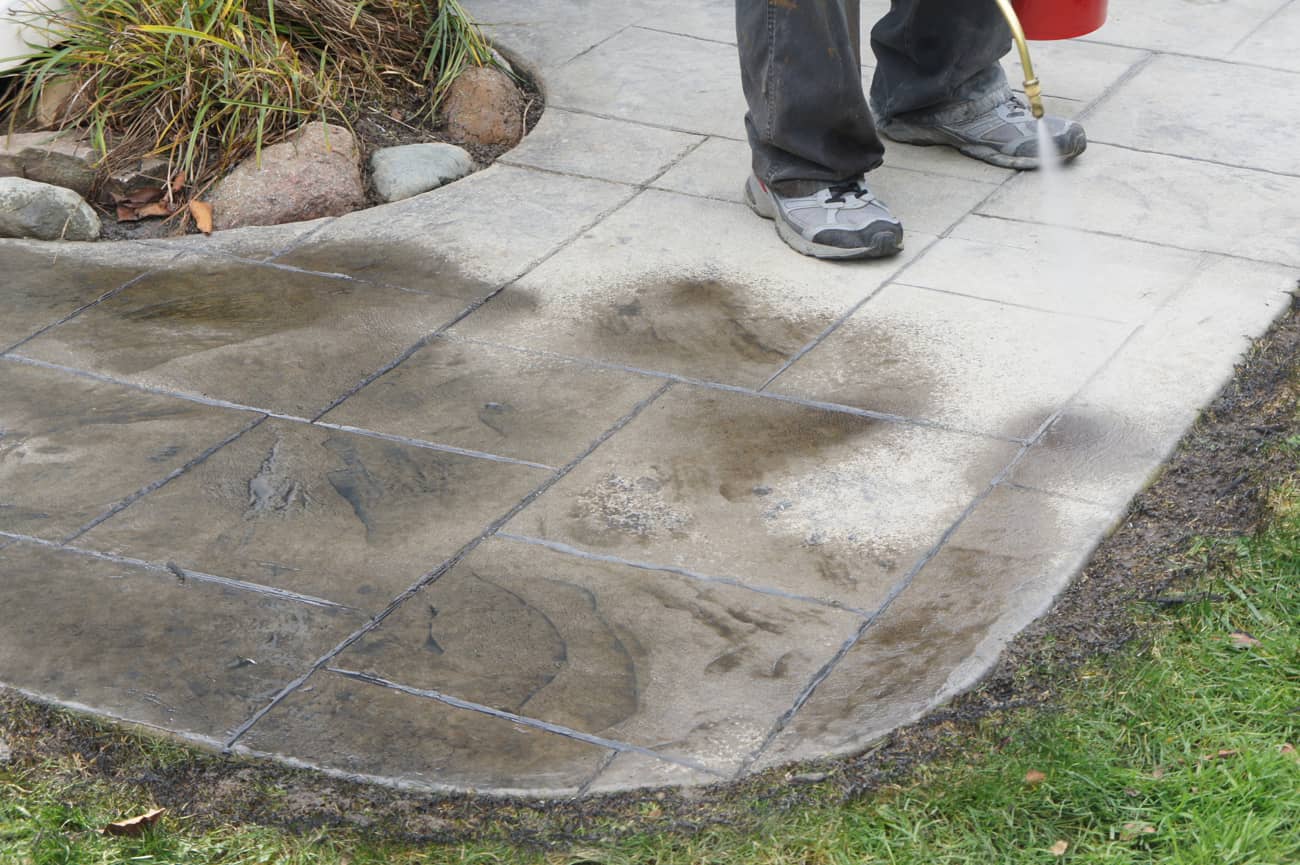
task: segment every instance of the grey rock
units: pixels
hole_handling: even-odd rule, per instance
[[[0,136],[0,177],[19,177],[72,190],[82,197],[88,197],[96,179],[95,162],[98,156],[89,141],[79,135],[44,132],[34,132]]]
[[[75,192],[61,187],[17,177],[2,177],[0,181],[0,237],[33,238],[43,240],[93,240],[99,237],[101,226],[99,218],[91,207]]]
[[[384,201],[391,202],[411,197],[431,190],[469,174],[474,170],[474,161],[469,153],[456,145],[441,143],[420,143],[375,150],[370,160],[375,190]]]
[[[313,121],[305,125],[287,141],[263,149],[259,159],[255,156],[245,160],[215,186],[209,200],[214,209],[214,226],[220,230],[249,225],[272,225],[341,215],[364,206],[365,196],[357,148],[352,134],[345,128]]]

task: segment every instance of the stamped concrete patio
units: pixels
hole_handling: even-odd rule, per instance
[[[1300,251],[1300,0],[1114,2],[1111,23],[1089,39],[1034,47],[1051,109],[1084,118],[1093,142],[1045,206],[1042,177],[1005,172],[944,151],[893,146],[874,184],[908,226],[907,251],[894,261],[835,265],[799,258],[737,200],[748,166],[729,0],[476,1],[469,5],[499,40],[536,64],[550,102],[539,129],[495,166],[421,198],[329,221],[174,241],[89,245],[0,242],[0,682],[37,698],[168,731],[216,747],[414,787],[550,796],[720,781],[796,760],[855,751],[969,686],[1071,578],[1227,376],[1243,350],[1290,303]]]

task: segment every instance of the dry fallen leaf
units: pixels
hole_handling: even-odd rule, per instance
[[[127,222],[138,221],[140,217],[134,208],[125,204],[118,204],[116,207],[116,217],[119,222]]]
[[[136,211],[138,218],[153,217],[164,217],[169,216],[175,211],[163,201],[155,201],[139,207]]]
[[[1064,856],[1070,846],[1066,840],[1059,840],[1048,849],[1052,855],[1058,857]]]
[[[155,824],[165,812],[166,808],[156,808],[138,816],[110,823],[104,827],[103,834],[134,837],[143,833],[145,829]]]
[[[1025,783],[1032,786],[1036,786],[1046,780],[1046,774],[1037,770],[1031,770],[1026,773],[1023,779]]]
[[[1163,778],[1165,774],[1163,768],[1157,767],[1152,770],[1151,775],[1153,779],[1159,780]]]
[[[1246,632],[1234,632],[1228,635],[1234,647],[1243,649],[1256,647],[1261,644],[1259,640]]]
[[[160,200],[164,195],[166,191],[163,187],[145,187],[129,191],[125,195],[115,196],[115,203],[139,206]]]
[[[1279,747],[1280,753],[1284,755],[1290,755],[1294,757],[1298,760],[1300,760],[1300,753],[1291,743],[1285,743]]]
[[[1130,840],[1142,834],[1153,834],[1157,831],[1155,827],[1149,823],[1137,822],[1130,822],[1123,825],[1122,837],[1126,840]]]
[[[212,234],[213,228],[213,209],[210,203],[195,200],[191,200],[188,205],[191,216],[193,217],[199,230],[206,235]]]
[[[170,185],[170,189],[173,194],[179,193],[184,186],[186,181],[186,174],[182,171],[173,178]]]

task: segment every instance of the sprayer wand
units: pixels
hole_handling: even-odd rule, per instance
[[[1006,19],[1018,49],[1025,77],[1024,86],[1025,95],[1030,105],[1032,115],[1038,120],[1044,116],[1040,84],[1034,73],[1026,38],[1018,17],[1013,8],[1010,0],[994,0]]]

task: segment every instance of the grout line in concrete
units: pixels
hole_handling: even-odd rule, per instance
[[[491,522],[487,527],[448,558],[395,597],[367,623],[346,637],[314,662],[306,671],[284,685],[267,703],[239,725],[227,740],[224,750],[229,751],[239,739],[261,719],[304,683],[312,675],[353,644],[375,629],[407,600],[439,579],[503,527],[520,512],[545,493],[577,467],[579,463],[632,421],[673,386],[673,382],[665,382],[599,436],[580,454],[537,486],[504,514]]]
[[[596,782],[612,765],[619,755],[617,752],[611,751],[591,775],[583,783],[574,794],[574,799],[579,799],[587,795]]]
[[[209,407],[220,408],[253,413],[283,420],[300,423],[310,423],[310,419],[271,410],[179,391],[174,391],[142,384],[92,371],[41,360],[23,355],[11,354],[0,357],[1,359],[25,365],[62,372],[78,377],[124,387],[154,395],[173,398]]]
[[[655,123],[642,120],[623,117],[570,105],[551,103],[548,108],[553,107],[570,113],[581,114],[601,119],[612,120],[644,126],[657,129],[738,142],[746,142],[743,138],[667,124]]]
[[[153,572],[168,574],[180,581],[192,579],[198,582],[210,583],[316,607],[340,610],[364,616],[368,615],[365,611],[333,601],[245,580],[217,575],[182,567],[171,561],[163,564],[130,556],[115,554],[83,547],[72,546],[65,542],[58,542],[12,532],[0,531],[0,537],[9,538],[9,543],[1,547],[19,543],[26,543],[98,560],[137,567]]]
[[[637,753],[706,773],[721,778],[720,774],[694,761],[661,754],[646,747],[598,736],[567,727],[455,697],[439,691],[423,689],[405,685],[372,674],[326,665],[325,671],[356,681],[385,688],[419,698],[429,699],[452,707],[504,720],[516,724],[611,750],[618,753]]]
[[[1176,159],[1238,170],[1264,174],[1293,179],[1300,178],[1300,172],[1289,172],[1189,155],[1158,150],[1096,139],[1093,143],[1127,151],[1153,155],[1163,156]]]
[[[1154,52],[1146,52],[1139,57],[1113,81],[1103,89],[1101,93],[1088,102],[1082,110],[1073,118],[1077,122],[1082,122],[1095,110],[1140,73],[1155,60],[1158,54]]]
[[[178,253],[159,266],[148,268],[120,285],[108,290],[93,300],[79,307],[50,324],[43,327],[14,343],[0,350],[0,356],[7,355],[48,332],[76,318],[86,311],[98,306],[150,276],[158,272],[164,267],[171,264],[184,255],[184,253]]]
[[[736,42],[706,37],[680,31],[651,26],[639,23],[632,23],[631,28],[703,42],[710,44],[724,46],[734,49],[738,46]]]
[[[632,560],[613,555],[596,553],[553,540],[532,536],[499,531],[495,537],[510,541],[545,548],[562,554],[593,561],[624,566],[640,570],[671,574],[696,581],[729,586],[768,596],[843,612],[862,617],[870,615],[869,611],[835,602],[784,591],[776,588],[749,584],[737,578],[711,575],[675,566]]]
[[[1138,51],[1146,51],[1158,56],[1164,56],[1213,62],[1242,67],[1295,74],[1296,70],[1232,58],[1192,52],[1163,49],[1153,49],[1085,37],[1081,37],[1077,41],[1087,44]]]
[[[1092,499],[1058,492],[1030,485],[1015,482],[1011,480],[1005,480],[999,485],[1008,488],[1036,494],[1068,502],[1102,508],[1109,507],[1106,503]]]
[[[69,544],[154,491],[158,490],[207,460],[211,456],[259,426],[267,419],[267,415],[262,415],[216,444],[208,448],[184,464],[163,477],[148,484],[111,505],[108,509],[85,525],[63,539],[63,544]]]
[[[348,425],[315,420],[310,425],[328,429],[342,431],[366,437],[384,440],[419,448],[437,451],[500,463],[515,465],[554,472],[558,467],[521,459],[399,435],[386,433]]]
[[[1059,310],[1011,301],[991,298],[963,292],[906,282],[896,282],[895,286],[956,297],[1040,313],[1051,316],[1113,324],[1125,324],[1128,322],[1102,316]]]
[[[1046,222],[1009,215],[979,212],[974,215],[987,219],[992,219],[1021,224],[1058,228],[1162,248],[1177,251],[1201,255],[1208,254],[1239,261],[1296,269],[1296,263],[1272,259],[1254,257],[1214,250],[1209,250],[1159,241],[1137,238],[1121,233],[1083,227],[1066,223]]]
[[[629,24],[625,24],[607,36],[603,37],[598,40],[567,59],[557,64],[556,69],[561,69],[593,51],[622,34],[632,26]]]
[[[1281,4],[1266,18],[1258,24],[1236,42],[1227,53],[1229,55],[1233,54],[1258,33],[1263,30],[1292,5],[1292,0],[1282,0]],[[1226,62],[1233,63],[1233,61],[1223,61]]]

